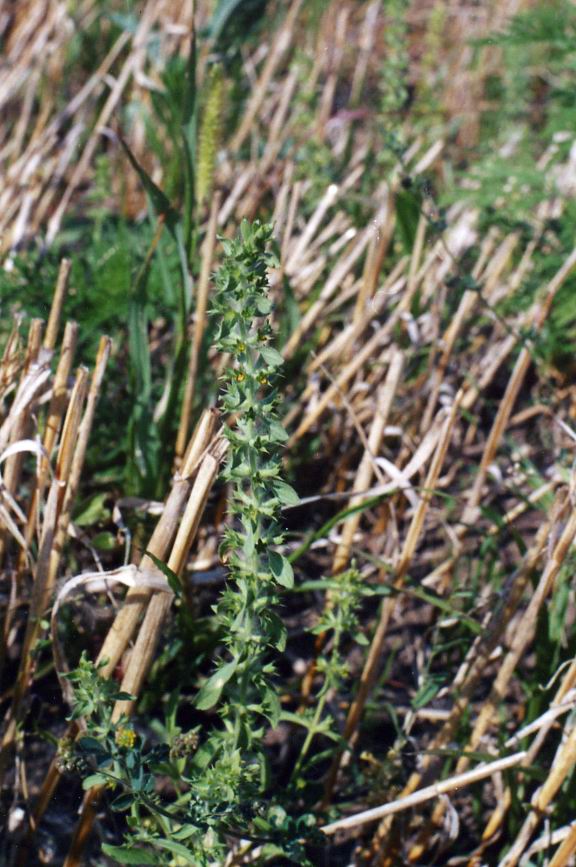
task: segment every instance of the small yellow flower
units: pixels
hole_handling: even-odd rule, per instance
[[[246,348],[246,347],[245,343],[240,341],[241,342],[238,342],[236,346],[236,350],[239,352],[245,352]]]
[[[235,374],[235,379],[237,383],[242,383],[246,378],[246,374],[242,371],[237,371]]]
[[[117,746],[128,749],[133,749],[136,739],[136,732],[130,727],[119,726],[115,733],[115,742]]]
[[[258,381],[260,385],[264,386],[268,385],[269,379],[268,381],[268,377],[264,374],[260,374],[258,377]]]

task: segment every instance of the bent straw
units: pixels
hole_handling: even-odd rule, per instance
[[[68,397],[67,385],[72,365],[77,339],[78,327],[76,323],[69,322],[66,327],[62,343],[59,361],[53,383],[51,397],[42,446],[45,452],[40,457],[36,482],[32,489],[24,534],[26,546],[20,550],[19,555],[16,582],[20,583],[27,568],[30,555],[29,550],[33,540],[40,506],[46,485],[49,469],[49,459],[55,444],[66,408]],[[10,604],[6,612],[3,631],[3,640],[0,652],[0,675],[3,669],[6,649],[13,615],[19,603],[15,598],[14,604]],[[0,561],[1,559],[2,540],[0,537]]]

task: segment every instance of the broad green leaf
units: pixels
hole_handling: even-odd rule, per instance
[[[202,687],[199,692],[196,701],[196,707],[201,710],[206,710],[211,708],[218,702],[224,686],[233,675],[238,665],[238,659],[235,658],[223,666],[210,677]]]
[[[275,442],[281,443],[285,442],[289,439],[289,435],[283,426],[280,421],[272,420],[269,425],[269,433]]]
[[[414,244],[421,211],[421,197],[412,190],[403,190],[398,192],[396,199],[396,212],[400,236],[407,253],[411,252]]]
[[[117,537],[112,533],[108,531],[104,531],[96,534],[91,540],[92,546],[98,550],[105,551],[110,551],[115,549],[119,544]]]
[[[134,802],[134,796],[130,793],[124,793],[113,800],[110,806],[113,811],[123,811],[129,809]]]
[[[269,551],[268,558],[270,569],[277,583],[288,589],[292,588],[294,584],[294,575],[292,567],[287,558],[277,552]]]
[[[281,721],[287,722],[304,727],[308,731],[313,728],[313,721],[306,716],[287,711],[283,711],[280,716]]]
[[[288,484],[280,480],[276,480],[273,484],[274,491],[280,502],[284,506],[297,506],[300,502],[300,498],[296,491]]]
[[[259,349],[260,353],[267,364],[271,367],[278,367],[282,365],[284,360],[280,353],[272,347],[268,346],[261,346]]]
[[[266,707],[265,714],[269,720],[272,728],[276,728],[280,720],[282,710],[279,697],[276,691],[271,688],[265,688],[264,702]]]
[[[172,838],[179,841],[181,840],[185,840],[189,838],[198,832],[198,830],[196,826],[189,824],[187,824],[179,830],[172,833]]]
[[[89,752],[100,753],[107,753],[106,749],[99,740],[93,737],[89,736],[84,736],[78,739],[78,746],[82,749]]]

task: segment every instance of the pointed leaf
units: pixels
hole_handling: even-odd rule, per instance
[[[299,496],[292,486],[280,480],[278,480],[273,483],[273,487],[276,495],[283,506],[289,506],[293,507],[299,505],[300,501],[300,497]]]
[[[182,585],[180,577],[165,563],[148,550],[143,553],[150,558],[166,578],[170,587],[177,597],[182,597]]]
[[[271,367],[278,367],[280,366],[285,362],[282,356],[275,348],[268,346],[261,346],[259,349],[260,353],[267,364]]]
[[[268,558],[270,569],[277,583],[288,589],[292,589],[294,582],[294,575],[292,567],[289,561],[282,555],[276,552],[269,551]]]
[[[208,33],[210,38],[216,43],[231,17],[236,10],[245,0],[220,0],[208,25]]]
[[[197,864],[197,860],[185,846],[171,840],[165,839],[155,841],[155,843],[158,847],[169,851],[176,855],[187,863],[190,864]]]
[[[199,692],[196,701],[196,707],[201,710],[206,710],[211,708],[218,702],[224,686],[233,675],[238,665],[238,659],[235,658],[221,667],[208,679]]]
[[[155,865],[160,863],[157,856],[150,852],[142,849],[124,846],[115,846],[103,843],[102,846],[102,851],[107,855],[121,864],[142,865]]]
[[[137,160],[128,145],[120,135],[119,140],[132,166],[137,173],[148,195],[157,214],[165,219],[167,228],[174,235],[175,228],[180,219],[178,214],[172,206],[169,200],[162,190],[158,187],[150,176]]]

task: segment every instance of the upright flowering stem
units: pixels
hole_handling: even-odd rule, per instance
[[[263,732],[257,723],[263,716],[276,725],[280,711],[279,699],[271,678],[274,672],[270,649],[282,650],[285,643],[285,629],[276,611],[279,585],[289,589],[293,583],[292,566],[278,550],[284,538],[278,521],[281,507],[298,502],[297,494],[281,479],[280,446],[287,438],[277,414],[277,396],[273,383],[283,358],[270,344],[272,330],[268,319],[271,309],[267,271],[277,261],[270,251],[272,233],[271,226],[243,221],[238,239],[223,241],[225,260],[216,275],[217,292],[212,311],[219,321],[217,343],[220,350],[230,355],[232,362],[224,377],[223,409],[236,420],[225,432],[230,443],[229,458],[224,474],[231,487],[229,511],[231,519],[222,544],[222,552],[229,569],[229,581],[217,607],[217,616],[222,627],[228,653],[199,693],[197,706],[202,709],[212,707],[223,697],[221,713],[229,746],[246,754],[258,752],[258,743]]]

